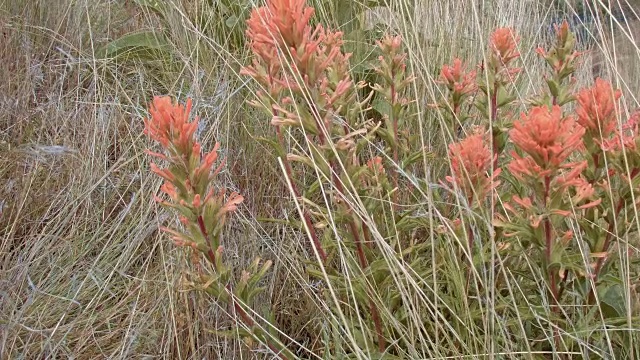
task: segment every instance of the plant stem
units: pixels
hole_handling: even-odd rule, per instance
[[[240,305],[240,304],[232,290],[231,284],[228,283],[225,287],[231,300],[233,306],[236,312],[240,317],[242,321],[247,327],[251,328],[255,325],[254,321]],[[206,255],[208,259],[213,265],[216,272],[220,272],[216,258],[215,252],[212,248],[206,228],[202,216],[198,216],[198,226],[200,231],[207,242],[207,250]],[[283,360],[287,360],[289,359],[268,340],[265,340],[268,347]]]
[[[318,237],[307,209],[302,209],[303,215],[303,219],[307,226],[312,242],[312,244],[316,249],[323,263],[327,261],[327,256],[321,244],[318,239]],[[285,175],[288,179],[294,193],[295,197],[300,197],[300,193],[297,186],[293,180],[292,171],[289,161],[285,157],[282,159],[285,167]],[[284,148],[284,140],[282,132],[280,126],[277,126],[276,129],[280,145]]]
[[[490,127],[493,127],[497,119],[498,113],[497,102],[498,82],[496,81],[493,85],[493,92],[491,95],[491,101]],[[494,169],[498,169],[498,162],[499,154],[498,152],[499,150],[496,145],[498,139],[496,139],[495,135],[492,135],[492,144],[494,156],[493,167]]]
[[[349,219],[349,228],[352,234],[356,247],[356,251],[360,267],[363,271],[369,266],[364,252],[362,242],[361,242],[357,226],[354,219]],[[386,346],[386,341],[383,332],[379,312],[372,299],[369,299],[369,306],[378,339],[378,346],[381,353],[385,352]],[[332,165],[332,178],[339,194],[344,194],[344,189],[340,180],[334,170]]]
[[[205,239],[207,246],[207,250],[206,254],[207,258],[213,265],[215,270],[217,271],[220,269],[217,269],[217,264],[215,256],[215,252],[210,241],[208,233],[207,233],[203,218],[200,214],[197,219],[198,226],[200,231]]]
[[[391,103],[392,110],[390,115],[391,117],[390,122],[392,123],[393,129],[394,142],[393,147],[393,157],[396,168],[400,166],[399,161],[398,148],[399,144],[398,133],[398,117],[394,114],[395,104],[397,100],[397,97],[395,85],[394,86],[393,81],[390,85]],[[397,209],[397,194],[399,190],[398,170],[394,168],[393,174],[393,178],[395,191],[392,194],[392,209],[394,216]],[[392,79],[396,78],[395,77],[395,73],[392,69]]]
[[[543,221],[546,248],[545,249],[545,258],[546,270],[549,282],[550,291],[549,295],[550,299],[551,309],[553,313],[558,313],[560,310],[558,300],[558,287],[555,273],[550,270],[550,266],[552,258],[552,253],[553,239],[550,220],[547,216]],[[551,177],[548,174],[544,179],[544,204],[546,209],[548,201],[550,190]],[[558,329],[554,327],[554,342],[556,349],[555,351],[559,351],[560,343],[560,334]]]
[[[619,215],[621,211],[624,206],[624,199],[620,198],[616,206],[615,213],[612,220],[609,224],[605,240],[602,249],[599,249],[599,252],[604,252],[608,251],[612,237],[614,229],[614,221]],[[594,283],[598,277],[605,260],[607,260],[603,257],[599,257],[597,261],[594,271]],[[630,174],[630,179],[635,178],[640,172],[640,168],[633,168]],[[595,295],[592,289],[589,298],[589,303],[595,303]]]
[[[552,259],[553,236],[552,235],[551,224],[548,217],[543,220],[545,239],[545,253],[548,277],[551,294],[551,298],[552,308],[555,313],[560,309],[557,308],[558,302],[557,295],[558,297],[558,292],[555,273],[550,271],[549,269]],[[549,197],[551,177],[548,174],[544,179],[544,203],[546,208],[548,196]]]

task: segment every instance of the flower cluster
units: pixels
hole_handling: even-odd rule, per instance
[[[489,44],[491,51],[489,61],[489,66],[492,70],[491,72],[498,76],[502,76],[508,79],[512,79],[514,75],[518,73],[522,69],[510,67],[512,61],[520,56],[517,46],[520,39],[512,28],[497,28],[492,34],[490,38]]]
[[[213,164],[217,162],[219,143],[209,152],[201,155],[201,145],[195,138],[195,132],[198,126],[198,119],[189,120],[192,103],[189,98],[185,106],[173,103],[169,97],[155,97],[150,106],[150,118],[144,120],[145,126],[144,133],[161,145],[166,153],[160,153],[147,150],[148,154],[169,163],[169,167],[163,168],[151,162],[151,170],[165,180],[161,190],[170,197],[170,202],[157,197],[159,203],[179,211],[181,221],[189,231],[185,232],[167,228],[162,228],[170,234],[177,245],[188,245],[205,253],[213,262],[216,253],[221,250],[218,237],[228,214],[236,210],[238,205],[243,201],[243,197],[234,191],[225,199],[226,190],[214,188],[211,184],[222,169],[223,163],[213,170]]]
[[[492,33],[490,40],[490,47],[502,64],[506,64],[520,56],[520,54],[517,49],[517,45],[519,41],[519,38],[511,28],[499,28]]]
[[[446,84],[450,94],[450,101],[453,112],[457,117],[460,111],[460,107],[465,98],[476,92],[478,88],[476,81],[476,72],[472,71],[466,72],[461,60],[456,58],[454,60],[452,65],[444,65],[441,70],[440,76],[441,78],[440,82]]]
[[[553,73],[560,80],[572,74],[576,68],[576,59],[582,54],[579,52],[574,50],[576,43],[576,38],[569,30],[569,23],[566,21],[559,26],[555,25],[556,35],[556,46],[550,51],[546,51],[541,47],[537,48],[536,51],[540,56],[544,58],[547,63],[552,69]]]
[[[517,176],[527,173],[534,173],[538,176],[542,176],[556,170],[572,153],[582,145],[582,137],[585,129],[577,125],[572,117],[562,117],[562,111],[559,106],[554,106],[550,111],[546,106],[534,107],[528,114],[522,113],[520,122],[515,122],[510,133],[511,139],[515,145],[530,156],[531,161],[525,161],[516,153],[512,154],[515,160],[510,167],[511,171]]]
[[[615,131],[617,127],[617,102],[621,95],[620,90],[613,90],[611,84],[602,79],[598,78],[592,88],[580,91],[576,96],[578,104],[576,111],[578,119],[578,123],[586,129],[590,136],[596,139],[608,139]]]
[[[350,54],[342,54],[341,49],[343,42],[341,32],[330,32],[321,25],[312,28],[309,22],[314,13],[314,9],[307,6],[305,0],[268,0],[266,6],[254,9],[247,21],[247,36],[250,40],[250,46],[257,56],[252,65],[242,68],[241,73],[252,77],[268,89],[272,99],[280,99],[281,92],[287,89],[291,91],[300,91],[304,86],[309,87],[319,86],[323,89],[329,102],[346,94],[353,85],[348,74]],[[338,79],[338,86],[331,86],[330,78]],[[257,94],[262,98],[264,94]]]
[[[491,150],[485,143],[485,137],[479,130],[477,132],[457,143],[449,145],[449,157],[451,162],[452,176],[447,176],[446,180],[453,184],[457,185],[469,200],[475,197],[478,200],[473,204],[480,205],[482,200],[501,182],[496,179],[501,174],[501,169],[497,169],[491,174],[491,167],[496,157]]]

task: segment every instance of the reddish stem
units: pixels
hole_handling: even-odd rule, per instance
[[[544,218],[544,225],[545,241],[546,247],[545,252],[547,268],[550,285],[553,307],[554,311],[557,311],[558,300],[557,298],[558,292],[555,273],[550,272],[548,267],[551,263],[552,251],[553,240],[550,222],[548,218]],[[550,187],[550,183],[551,179],[550,176],[545,176],[544,181],[544,202],[546,207],[548,196],[549,198]]]
[[[200,214],[197,219],[197,222],[200,230],[202,234],[205,239],[207,246],[207,251],[205,255],[206,255],[208,260],[214,265],[214,269],[218,272],[217,265],[215,255],[215,253],[211,245],[208,233],[207,233],[203,218]]]
[[[377,335],[378,339],[378,349],[380,353],[384,353],[386,348],[386,341],[382,332],[382,325],[380,317],[376,306],[372,299],[369,299],[369,305],[370,309],[376,330]]]
[[[354,239],[354,242],[356,246],[356,252],[361,269],[365,269],[369,266],[366,258],[355,221],[352,218],[349,222],[349,227]],[[385,351],[386,345],[386,341],[383,334],[381,321],[378,310],[371,298],[369,301],[369,306],[376,330],[378,341],[378,346],[381,353]],[[332,169],[334,183],[340,195],[343,194],[344,189],[339,179]]]
[[[255,323],[253,320],[240,305],[232,289],[231,284],[227,284],[225,287],[231,299],[234,308],[247,327],[252,328]],[[215,253],[212,248],[210,243],[208,234],[201,214],[197,219],[199,229],[206,240],[208,249],[207,250],[206,255],[208,259],[213,265],[215,270],[219,272],[218,266]],[[281,351],[276,348],[271,342],[267,340],[267,345],[281,360],[288,360],[285,355],[281,354]]]
[[[399,161],[398,148],[399,144],[398,133],[398,120],[393,111],[392,110],[390,114],[392,118],[390,119],[393,127],[394,144],[393,149],[393,156],[394,162],[396,167],[399,167]],[[393,174],[393,178],[395,190],[392,195],[392,208],[394,215],[397,208],[397,194],[399,190],[398,170],[394,168]],[[390,86],[391,102],[392,108],[393,110],[395,104],[397,100],[397,96],[395,86],[392,81]],[[396,78],[395,77],[395,73],[392,69],[392,79]]]
[[[498,112],[497,105],[497,99],[498,85],[500,85],[496,82],[494,82],[493,91],[491,97],[491,106],[490,104],[491,110],[490,120],[493,124],[497,119],[497,110]]]
[[[556,274],[550,271],[549,266],[551,264],[551,260],[553,240],[551,228],[551,224],[548,218],[545,218],[543,222],[544,226],[546,249],[545,249],[547,272],[549,280],[550,292],[550,302],[552,311],[556,313],[560,311],[558,299],[559,295]],[[550,176],[545,176],[544,181],[544,203],[546,207],[550,189],[550,183],[551,179]],[[557,349],[560,345],[560,335],[559,331],[556,327],[554,330],[554,342]]]
[[[371,298],[369,301],[369,307],[377,334],[379,351],[382,353],[386,350],[386,341],[384,337],[378,309]],[[369,266],[364,252],[357,226],[354,219],[350,219],[349,224],[349,228],[353,236],[356,247],[356,252],[361,269],[365,269]],[[337,173],[335,165],[331,162],[332,181],[338,192],[340,197],[344,193],[344,188]],[[363,224],[363,232],[365,227]]]
[[[619,199],[617,206],[616,204],[615,214],[612,220],[609,224],[605,240],[601,249],[596,249],[600,252],[604,252],[608,251],[614,229],[614,224],[613,219],[617,218],[624,205],[623,199]],[[602,266],[603,266],[605,258],[600,256],[597,261],[594,271],[594,275],[595,277],[594,281],[596,281]]]
[[[367,225],[365,224],[363,224],[363,234],[365,245],[371,249],[372,247],[373,249],[373,241],[372,241],[370,236],[370,232]]]

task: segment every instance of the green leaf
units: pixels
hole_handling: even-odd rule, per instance
[[[622,317],[626,312],[624,289],[621,285],[616,284],[608,287],[600,297],[600,305],[603,315],[608,318]]]
[[[228,28],[234,28],[239,22],[240,21],[238,17],[234,15],[231,15],[226,19],[225,24]]]
[[[126,54],[130,54],[134,53],[138,55],[151,55],[158,52],[167,52],[170,48],[169,42],[163,34],[152,31],[145,31],[141,32],[136,32],[127,34],[109,43],[97,52],[99,56],[105,58],[114,58]]]
[[[402,158],[401,167],[403,169],[405,169],[416,162],[416,161],[420,160],[424,157],[431,160],[435,158],[436,156],[437,155],[433,152],[420,150],[412,153],[411,153],[403,159]]]

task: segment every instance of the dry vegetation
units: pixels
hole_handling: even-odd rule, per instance
[[[303,292],[314,291],[291,253],[305,253],[299,235],[286,227],[260,219],[295,217],[275,160],[256,138],[269,131],[268,121],[243,104],[250,93],[237,71],[248,57],[235,29],[221,25],[206,1],[162,1],[166,11],[161,17],[146,1],[68,0],[3,0],[0,9],[0,358],[124,358],[229,359],[243,356],[240,345],[222,338],[211,331],[226,329],[224,312],[213,299],[185,289],[181,274],[192,270],[185,251],[176,248],[158,230],[159,224],[177,221],[152,200],[160,183],[148,170],[148,159],[142,152],[149,144],[142,134],[144,109],[153,94],[167,94],[194,98],[196,112],[204,119],[201,137],[207,146],[219,140],[229,161],[222,177],[227,187],[241,191],[246,200],[224,239],[231,263],[245,264],[259,253],[275,260],[265,303],[277,309],[277,321],[288,334],[312,349],[314,337],[304,326],[316,306]],[[440,95],[434,80],[440,65],[455,56],[478,61],[490,30],[497,26],[513,26],[523,35],[523,58],[528,91],[541,87],[534,47],[548,36],[551,6],[537,1],[421,1],[415,12],[413,1],[392,1],[391,16],[383,16],[394,30],[404,35],[410,51],[410,60],[424,96],[422,107]],[[610,32],[604,18],[597,19],[591,51],[598,71],[621,83],[626,95],[637,95],[640,88],[637,13],[625,11],[627,22],[616,23]],[[165,35],[164,47],[148,53],[131,53],[130,48],[104,57],[103,47],[127,33],[153,29]],[[421,118],[415,129],[421,129],[425,143],[435,142],[432,119]],[[333,9],[316,0],[319,15],[331,25]],[[590,82],[593,76],[588,57],[579,81]],[[593,14],[603,14],[602,3],[597,2]],[[368,15],[373,22],[382,11],[377,10]]]

